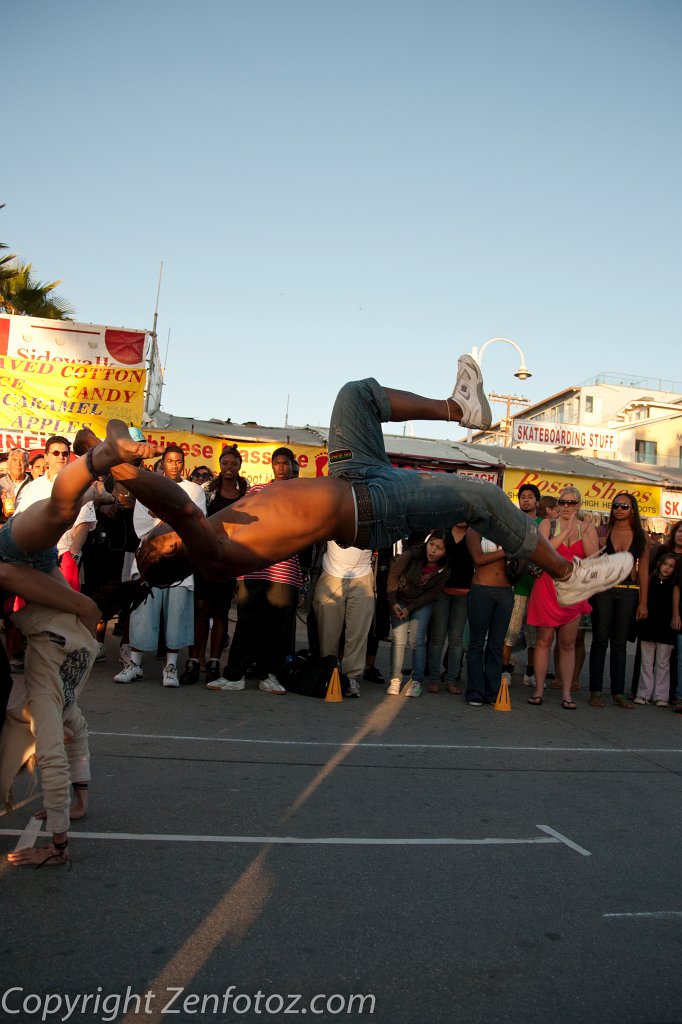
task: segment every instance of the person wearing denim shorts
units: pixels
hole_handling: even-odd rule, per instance
[[[364,542],[355,545],[375,549],[387,546],[414,532],[450,527],[458,522],[466,522],[480,533],[493,539],[511,555],[528,559],[536,548],[538,534],[535,524],[512,504],[501,489],[474,478],[448,473],[394,468],[386,455],[381,423],[396,417],[389,394],[374,378],[344,384],[339,393],[332,412],[328,443],[330,476],[343,478],[353,483],[358,509],[358,536]],[[371,505],[363,510],[359,497],[366,494]]]

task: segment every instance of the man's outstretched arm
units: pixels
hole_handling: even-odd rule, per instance
[[[0,588],[27,601],[74,615],[79,618],[90,632],[94,634],[101,616],[97,605],[86,595],[75,591],[68,585],[61,574],[50,575],[29,567],[0,562]]]

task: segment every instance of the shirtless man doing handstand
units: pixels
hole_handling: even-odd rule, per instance
[[[248,495],[207,519],[175,483],[127,463],[112,469],[114,476],[125,482],[130,491],[164,523],[150,534],[137,553],[137,564],[148,585],[163,586],[183,578],[194,569],[213,579],[228,579],[283,560],[317,541],[332,539],[347,545],[371,549],[383,548],[414,531],[449,527],[464,521],[512,555],[536,562],[557,581],[558,602],[569,605],[616,584],[630,572],[633,558],[625,552],[577,563],[564,560],[539,533],[535,525],[497,486],[455,474],[395,469],[386,456],[381,422],[419,419],[455,421],[466,427],[487,428],[492,420],[478,364],[469,354],[459,358],[457,380],[451,397],[433,400],[416,394],[385,388],[372,378],[345,384],[337,397],[332,414],[328,442],[330,477],[274,482],[254,495]],[[126,428],[110,424],[111,437]],[[98,443],[93,434],[88,443]]]

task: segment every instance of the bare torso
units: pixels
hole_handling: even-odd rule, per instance
[[[320,540],[333,539],[350,544],[355,536],[355,508],[351,485],[346,481],[333,478],[317,478],[313,480],[303,479],[273,482],[254,494],[249,493],[227,508],[209,517],[208,522],[217,533],[220,546],[220,577],[224,576],[225,565],[229,564],[235,575],[280,561]],[[201,571],[210,571],[210,566],[204,566]]]

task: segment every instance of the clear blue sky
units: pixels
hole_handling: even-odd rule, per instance
[[[458,353],[499,334],[519,343],[534,376],[523,385],[512,376],[519,362],[511,346],[491,345],[482,359],[488,387],[537,400],[606,369],[682,380],[680,361],[682,5],[676,0],[273,0],[138,0],[26,2],[7,7],[2,17],[4,108],[0,238],[32,263],[39,278],[64,280],[59,292],[75,306],[77,320],[135,327],[151,327],[160,261],[164,261],[158,329],[162,355],[170,338],[163,406],[170,413],[283,425],[288,398],[290,424],[327,423],[334,394],[344,380],[365,376],[438,397],[450,392]],[[416,423],[419,436],[462,437],[448,425]]]

